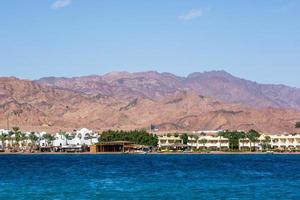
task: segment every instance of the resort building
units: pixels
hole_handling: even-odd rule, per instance
[[[263,148],[262,145],[262,143],[264,143],[266,135],[262,134],[257,140],[258,141],[252,142],[247,138],[243,139],[240,139],[239,142],[239,149],[242,150],[250,150],[250,146],[252,149],[261,150]]]
[[[200,149],[212,149],[216,150],[227,149],[229,148],[229,142],[227,138],[219,137],[221,136],[207,135],[202,135],[198,136],[196,135],[192,135],[188,137],[188,141],[187,145],[193,148]]]
[[[10,151],[24,151],[38,147],[40,151],[68,151],[66,150],[75,151],[80,151],[85,148],[89,146],[98,142],[99,135],[86,128],[83,128],[79,130],[75,130],[72,132],[60,132],[53,135],[49,134],[45,132],[23,132],[19,131],[18,135],[15,135],[13,131],[5,130],[0,128],[0,134],[1,138],[0,143],[0,151],[6,149]]]
[[[300,134],[289,134],[285,135],[270,135],[271,140],[270,144],[272,148],[285,149],[300,149]]]
[[[281,150],[290,149],[300,149],[300,134],[287,134],[277,135],[263,134],[254,142],[250,142],[249,139],[241,139],[239,142],[239,146],[241,150],[249,150],[251,144],[251,148],[256,148],[254,149],[260,150],[264,149],[264,145],[265,147],[267,146],[272,149],[283,149]]]
[[[72,132],[68,132],[63,134],[61,133],[56,133],[55,136],[55,140],[53,141],[53,145],[54,147],[71,146],[77,146],[86,145],[88,146],[97,143],[99,135],[97,133],[93,133],[93,131],[86,128],[83,128],[79,130],[75,130]]]
[[[165,135],[158,135],[158,147],[162,149],[165,148],[176,147],[174,146],[183,144],[183,142],[181,138],[179,137],[181,136],[176,134],[172,135],[174,134],[170,135],[172,134],[169,134]]]
[[[202,149],[213,149],[218,150],[225,149],[229,148],[229,143],[228,139],[221,137],[213,135],[207,135],[202,131],[197,134],[189,135],[187,145],[183,144],[183,140],[181,139],[180,135],[176,134],[174,135],[169,134],[167,135],[158,135],[158,147],[161,149],[174,149],[172,150],[189,148]]]
[[[9,151],[11,152],[33,150],[33,149],[41,151],[86,151],[90,148],[90,152],[128,152],[144,150],[149,147],[134,144],[127,141],[119,141],[98,144],[99,134],[92,131],[86,128],[69,132],[59,132],[53,135],[48,134],[45,132],[18,132],[18,134],[8,130],[0,129],[0,151]],[[228,139],[218,135],[219,131],[195,131],[187,134],[171,133],[156,133],[158,140],[158,148],[161,150],[184,150],[197,149],[220,150],[224,150],[229,149],[230,144]],[[236,145],[241,150],[249,151],[250,149],[261,150],[300,150],[300,134],[284,134],[278,135],[262,134],[254,141],[250,141],[248,138],[240,139]]]

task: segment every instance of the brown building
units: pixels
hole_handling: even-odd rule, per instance
[[[99,144],[91,145],[90,147],[90,151],[91,153],[104,152],[133,152],[139,149],[141,149],[144,147],[141,145],[137,145],[131,142],[127,141],[113,141],[109,142],[104,142]]]

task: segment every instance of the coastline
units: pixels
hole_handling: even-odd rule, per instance
[[[217,152],[208,152],[210,153],[202,152],[162,152],[142,153],[135,153],[111,152],[99,152],[95,153],[85,152],[74,152],[70,153],[66,152],[39,152],[35,153],[23,152],[1,152],[0,155],[51,155],[268,155],[266,154],[273,155],[300,155],[300,152],[271,152],[273,153],[265,152],[219,152],[215,151]]]

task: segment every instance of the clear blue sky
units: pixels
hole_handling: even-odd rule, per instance
[[[225,70],[237,76],[265,83],[281,83],[300,87],[300,1],[296,0],[238,0],[215,1],[195,0],[57,0],[1,0],[0,5],[0,76],[16,76],[22,78],[35,79],[45,76],[74,76],[94,74],[102,74],[112,71],[138,71],[155,70],[161,72],[170,72],[179,75],[186,75],[194,71]]]

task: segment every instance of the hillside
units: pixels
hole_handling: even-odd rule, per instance
[[[257,108],[266,107],[270,107],[300,109],[300,89],[282,85],[262,84],[247,80],[235,77],[224,71],[215,71],[200,73],[193,73],[185,77],[179,77],[169,73],[160,73],[149,71],[151,72],[141,72],[137,73],[119,72],[111,73],[101,76],[90,76],[70,78],[58,78],[52,77],[39,79],[35,82],[43,85],[66,89],[79,92],[95,95],[99,95],[112,96],[120,98],[130,99],[138,97],[153,99],[157,99],[165,97],[177,91],[183,91],[190,90],[194,91],[199,95],[210,97],[223,102],[230,103],[236,103]]]
[[[19,126],[27,130],[43,130],[56,131],[60,129],[68,130],[85,127],[97,130],[102,130],[111,128],[118,129],[148,128],[152,123],[162,130],[201,130],[232,129],[246,130],[254,128],[260,131],[275,133],[288,132],[294,132],[294,124],[300,117],[300,112],[289,108],[256,108],[244,105],[231,103],[224,103],[213,98],[200,95],[196,91],[178,87],[180,82],[186,82],[185,79],[169,74],[160,74],[151,72],[151,76],[147,72],[148,76],[143,79],[139,77],[145,74],[130,74],[126,73],[122,75],[123,79],[117,78],[120,74],[111,74],[101,77],[95,76],[66,79],[57,78],[45,79],[36,82],[14,78],[0,78],[0,128],[6,128],[6,116],[9,115],[10,126]],[[104,81],[105,85],[98,83]],[[102,90],[98,89],[102,86]]]

